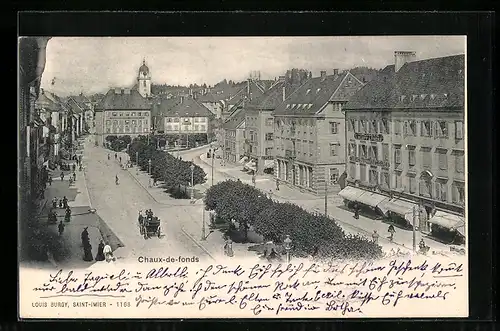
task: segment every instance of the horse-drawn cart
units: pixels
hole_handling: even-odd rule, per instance
[[[140,234],[144,236],[144,239],[148,239],[152,236],[157,236],[159,239],[161,235],[160,223],[160,219],[157,217],[139,217],[139,222]]]

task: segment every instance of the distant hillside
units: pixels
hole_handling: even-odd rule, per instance
[[[367,82],[373,79],[381,69],[378,69],[361,66],[362,67],[356,67],[348,70],[360,80],[364,82]]]

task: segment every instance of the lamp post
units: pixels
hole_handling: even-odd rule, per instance
[[[211,149],[210,150],[212,154],[211,157],[212,157],[211,164],[211,186],[213,186],[214,180],[214,160],[215,152],[213,150],[213,144],[210,145]]]
[[[324,211],[325,217],[328,217],[328,197],[328,177],[326,172],[327,170],[325,167],[325,188],[324,205]]]
[[[287,264],[288,263],[290,263],[290,253],[292,240],[290,239],[289,235],[286,235],[286,237],[284,241],[284,247],[286,251]]]
[[[149,166],[148,172],[150,176],[151,174],[151,164],[152,162],[150,158],[148,161],[148,168]]]
[[[195,167],[193,162],[190,167],[191,173],[191,200],[192,202],[194,198],[193,194],[194,196],[194,169]]]
[[[138,175],[138,171],[139,167],[138,160],[139,154],[137,150],[136,155],[136,175]]]

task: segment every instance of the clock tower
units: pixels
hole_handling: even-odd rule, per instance
[[[150,97],[151,95],[151,77],[149,69],[146,65],[144,60],[143,59],[143,63],[139,69],[137,81],[138,81],[138,86],[137,84],[138,92],[144,97]]]

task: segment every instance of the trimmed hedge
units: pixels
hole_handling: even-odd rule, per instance
[[[191,168],[192,162],[178,159],[167,152],[156,150],[157,139],[152,137],[147,145],[147,137],[139,136],[130,143],[128,154],[131,160],[135,162],[137,152],[139,157],[139,167],[144,171],[149,171],[149,165],[148,160],[151,160],[151,176],[158,181],[163,181],[167,189],[175,189],[179,191],[181,186],[191,186]],[[195,164],[193,172],[193,180],[195,186],[206,182],[206,174],[201,167]],[[174,192],[174,197],[185,197],[185,196]]]
[[[333,257],[341,259],[358,259],[377,258],[383,255],[381,247],[370,240],[360,236],[346,235],[341,227],[332,219],[323,215],[313,214],[294,204],[276,202],[266,197],[263,192],[239,181],[227,180],[210,187],[207,191],[204,201],[206,210],[214,211],[217,217],[229,223],[233,220],[240,222],[241,230],[245,231],[251,226],[267,240],[271,240],[277,243],[281,243],[288,234],[293,241],[293,256],[308,256],[318,249],[318,257]]]

